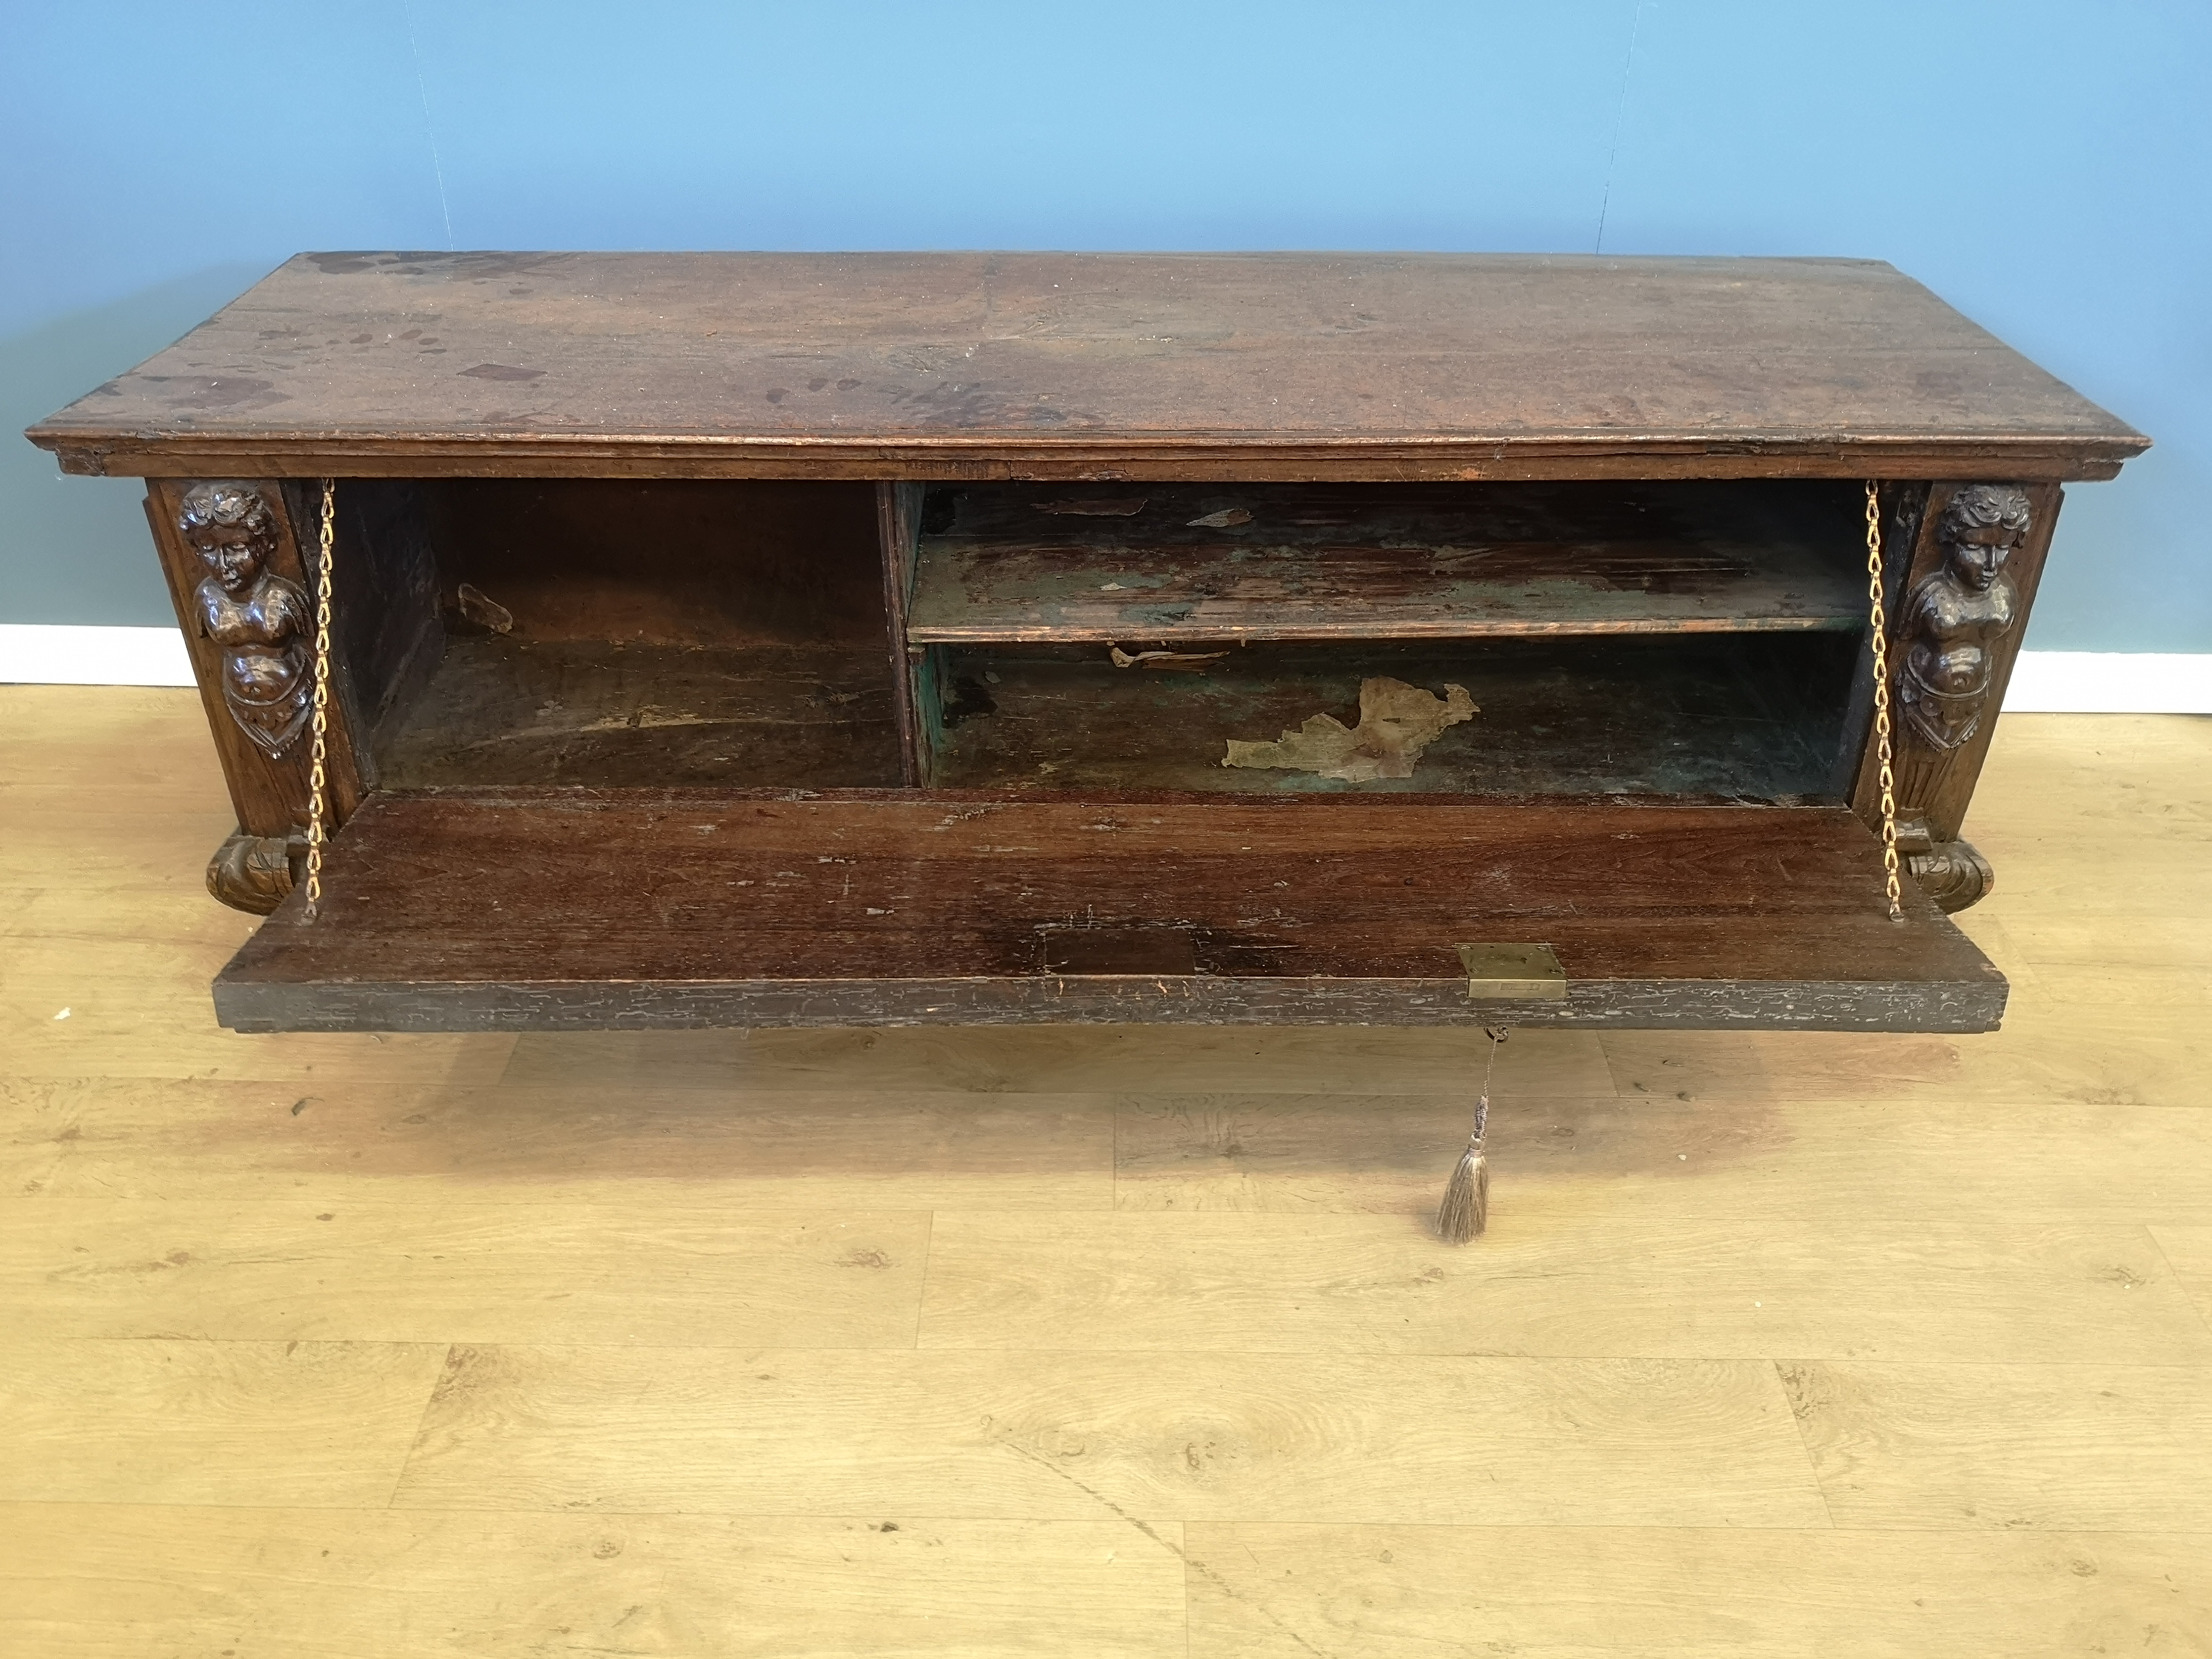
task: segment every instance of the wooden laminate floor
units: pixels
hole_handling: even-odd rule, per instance
[[[205,898],[199,865],[229,825],[197,699],[189,692],[0,688],[0,1652],[16,1656],[1060,1655],[1420,1659],[1443,1655],[2183,1655],[2212,1650],[2212,720],[2031,716],[2006,720],[1970,826],[2001,885],[1964,923],[2014,979],[2013,1014],[1995,1037],[1522,1033],[1500,1063],[1492,1234],[1453,1251],[1423,1229],[1463,1132],[1474,1046],[1449,1031],[1025,1029],[538,1037],[236,1036],[212,1024],[205,981],[252,924]]]

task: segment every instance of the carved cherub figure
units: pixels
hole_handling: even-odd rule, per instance
[[[1897,699],[1902,716],[1912,732],[1937,750],[1954,750],[1973,737],[1986,701],[1995,665],[1995,647],[2016,622],[2017,595],[2002,566],[2029,534],[2031,511],[2025,492],[2010,486],[1974,484],[1958,489],[1943,512],[1936,532],[1944,553],[1943,565],[1911,590],[1903,619],[1906,643],[1898,671]]]
[[[223,697],[235,721],[258,748],[273,757],[284,754],[305,726],[310,713],[312,609],[301,586],[268,570],[277,545],[277,528],[269,507],[258,490],[242,483],[214,482],[194,484],[183,496],[179,527],[210,574],[195,588],[194,603],[198,627],[221,650]]]

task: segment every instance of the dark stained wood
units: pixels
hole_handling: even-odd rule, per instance
[[[349,692],[357,730],[372,735],[357,757],[374,784],[374,735],[395,709],[416,696],[438,665],[445,645],[438,596],[438,569],[419,485],[407,480],[347,480],[337,489],[334,521],[336,558],[345,584],[345,601],[333,605],[334,640]],[[295,479],[285,485],[285,500],[295,524],[312,525],[319,521],[319,481]]]
[[[1930,835],[1924,817],[1913,813],[1898,823],[1898,844],[1905,868],[1922,892],[1947,914],[1954,914],[1978,902],[1995,889],[1994,872],[1987,859],[1970,842],[1958,838],[1938,842]]]
[[[229,836],[210,859],[205,872],[205,884],[210,895],[232,908],[264,916],[273,912],[295,887],[308,848],[302,836],[258,837],[239,832]]]
[[[378,775],[388,788],[467,784],[714,785],[815,787],[886,786],[900,782],[898,737],[881,649],[863,644],[712,647],[492,636],[452,639],[428,686],[377,735]]]
[[[1856,491],[1847,484],[1688,483],[1637,486],[1574,484],[1257,486],[1125,485],[1076,497],[1052,486],[981,485],[950,492],[957,510],[949,526],[923,538],[907,637],[916,643],[1249,639],[1460,638],[1520,635],[1852,630],[1866,625]]]
[[[74,472],[182,476],[595,476],[1351,480],[1800,476],[2066,479],[2107,477],[2148,441],[1885,264],[1868,261],[1384,254],[841,254],[326,253],[299,256],[180,343],[31,429]]]
[[[1219,659],[1189,669],[1114,666],[1106,647],[943,648],[952,684],[988,702],[945,732],[935,776],[944,787],[1123,791],[1159,788],[1253,794],[1395,793],[1729,794],[1765,799],[1826,795],[1856,640],[1825,635],[1240,646],[1224,641]],[[1448,684],[1464,685],[1481,710],[1473,720],[1449,727],[1422,752],[1413,778],[1352,784],[1304,773],[1224,766],[1228,739],[1272,740],[1319,713],[1356,726],[1361,681],[1386,675],[1443,697]]]
[[[295,875],[307,756],[297,740],[301,535],[324,474],[341,478],[333,773],[337,816],[379,789],[340,838],[322,920],[287,896],[218,989],[224,1017],[246,1029],[1075,1018],[1534,1021],[1982,1030],[1999,1017],[2003,983],[1939,915],[1988,890],[1989,865],[1957,837],[2068,480],[2111,477],[2148,442],[1885,265],[1859,261],[1347,254],[347,254],[301,255],[179,343],[32,430],[70,471],[148,475],[150,512],[244,832],[215,861],[215,890],[260,908]],[[1870,702],[1857,483],[1873,477],[1888,514],[1893,653],[1914,674],[1898,738],[1907,866],[1926,884],[1901,927],[1884,915],[1865,751]],[[219,644],[199,632],[177,500],[191,479],[245,479],[282,520],[259,606],[235,539],[208,548],[229,586],[199,607],[236,659],[227,703]],[[2035,527],[1994,599],[1929,585],[1944,505],[1986,480],[2027,491]],[[1564,1003],[1469,1005],[1460,946],[1552,946],[1573,981]],[[1335,745],[1312,772],[1224,766],[1233,740],[1243,762]],[[238,495],[193,536],[267,535]],[[1989,660],[1988,719],[1970,728],[1959,678]]]
[[[923,492],[918,484],[885,482],[877,484],[878,526],[890,678],[899,738],[901,779],[911,787],[927,782],[928,740],[922,727],[920,654],[907,644],[909,608],[912,601]]]
[[[304,732],[281,754],[271,756],[250,738],[234,718],[223,697],[223,651],[204,629],[194,594],[210,572],[179,526],[182,500],[192,479],[155,478],[148,480],[147,515],[241,830],[249,836],[282,838],[307,823],[309,805],[310,742]],[[358,705],[344,663],[335,666],[328,734],[330,799],[334,822],[343,822],[364,793],[354,739]],[[274,479],[240,480],[259,491],[274,517],[276,538],[266,568],[272,575],[313,592],[301,556],[299,526],[287,506],[286,493]],[[337,578],[338,592],[345,592],[352,574],[341,564]]]
[[[1938,910],[1916,896],[1902,923],[1883,915],[1878,844],[1845,809],[1584,801],[1035,799],[882,792],[799,798],[767,793],[530,790],[379,794],[333,846],[322,916],[307,922],[295,896],[246,945],[216,981],[218,1012],[237,1029],[456,1029],[1030,1020],[1745,1025],[1966,1030],[1994,1026],[2004,1001],[2003,979]],[[1548,943],[1571,982],[1565,1001],[1469,1000],[1459,944]]]
[[[832,645],[882,650],[887,628],[873,491],[858,484],[796,481],[547,480],[498,478],[437,481],[422,485],[429,538],[437,552],[441,608],[451,629],[482,633],[459,613],[455,591],[465,581],[507,613],[516,639],[604,641],[668,646]]]
[[[1874,657],[1870,647],[1871,622],[1863,545],[1864,523],[1859,525],[1860,556],[1855,568],[1861,584],[1861,602],[1869,607],[1843,722],[1843,740],[1838,748],[1826,793],[1838,799],[1856,799],[1861,764],[1871,740],[1874,697]],[[1917,547],[1929,492],[1928,483],[1911,481],[1878,483],[1885,593],[1901,591]]]
[[[2008,558],[2002,570],[2013,591],[2017,621],[1991,647],[1991,675],[1980,719],[1973,735],[1955,750],[1933,750],[1899,714],[1896,743],[1899,812],[1923,819],[1937,852],[1959,837],[2023,639],[2063,501],[2063,490],[2056,484],[2027,486],[2032,522],[2027,540]],[[1942,568],[1945,556],[1939,533],[1944,508],[1960,485],[1938,484],[1932,488],[1908,568],[1900,580],[1892,582],[1890,655],[1893,676],[1901,675],[1915,626],[1911,601],[1919,585]],[[1863,754],[1851,799],[1863,820],[1878,823],[1879,792],[1877,760],[1870,741]]]

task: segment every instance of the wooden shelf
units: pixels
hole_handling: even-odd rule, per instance
[[[993,485],[939,494],[931,505],[945,526],[925,515],[906,634],[911,644],[1368,638],[1434,639],[1563,635],[1856,630],[1865,624],[1849,489],[1826,484],[1686,484],[1597,487],[1564,485]]]
[[[1973,1031],[1995,1026],[2006,998],[2004,980],[1948,919],[1911,890],[1901,924],[1886,914],[1878,842],[1846,809],[1578,801],[1067,799],[861,791],[797,799],[773,792],[513,790],[374,795],[332,843],[321,914],[310,922],[296,891],[227,965],[214,988],[222,1023],[240,1030],[644,1029],[712,1025],[1121,1021],[1691,1026]],[[1486,942],[1549,944],[1567,977],[1564,999],[1473,1000],[1458,946]]]

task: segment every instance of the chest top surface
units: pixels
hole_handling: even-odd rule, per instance
[[[366,253],[301,254],[172,347],[30,430],[70,471],[130,474],[550,475],[1421,478],[1803,475],[2106,477],[2148,441],[1884,263],[1847,260],[1403,254],[771,253]]]

